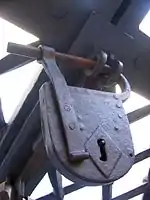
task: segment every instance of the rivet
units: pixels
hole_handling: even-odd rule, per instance
[[[118,128],[120,127],[116,126],[113,128],[117,131],[120,129]]]
[[[77,118],[80,120],[83,118],[79,115],[77,115]]]
[[[96,13],[95,9],[92,13],[93,14],[95,15]]]
[[[75,123],[70,123],[69,126],[70,129],[73,130],[75,129]]]
[[[116,106],[117,108],[121,108],[121,104],[119,103],[117,103]]]
[[[112,96],[116,99],[119,99],[119,96],[116,94],[115,94]]]
[[[121,119],[124,117],[120,114],[118,114],[118,117]]]
[[[80,129],[82,132],[85,128],[86,127],[82,124],[80,124]]]
[[[71,106],[67,104],[64,106],[64,110],[68,111],[69,112],[71,110]]]
[[[133,153],[132,149],[128,148],[127,151],[128,149],[128,155],[129,157],[133,157],[134,153]]]

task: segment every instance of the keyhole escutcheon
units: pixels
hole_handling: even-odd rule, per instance
[[[106,143],[104,139],[99,139],[98,138],[97,143],[100,149],[100,156],[101,154],[100,159],[102,161],[107,161],[107,157],[106,148]]]

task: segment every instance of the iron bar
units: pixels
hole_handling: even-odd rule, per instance
[[[64,196],[64,191],[62,185],[62,177],[60,173],[55,169],[57,168],[54,168],[50,163],[48,173],[51,184],[53,188],[53,191],[57,199],[58,200],[63,200]]]
[[[102,199],[105,200],[111,200],[112,198],[112,184],[110,184],[102,186]]]
[[[150,113],[150,105],[146,105],[148,106],[145,106],[136,110],[132,112],[127,114],[129,122],[130,122],[130,124],[135,122],[149,115]]]
[[[17,44],[13,43],[8,43],[7,51],[10,53],[14,53],[13,54],[22,56],[36,59],[40,59],[42,55],[41,50],[40,48],[33,47],[33,46]],[[53,52],[55,53],[55,57],[61,60],[69,62],[73,62],[76,66],[79,66],[85,68],[90,68],[95,66],[96,64],[96,62],[92,60],[86,58],[78,57],[73,55],[63,54],[65,53]],[[51,56],[50,54],[49,56]]]
[[[21,108],[16,115],[16,116],[13,120],[13,121],[6,132],[3,138],[0,142],[0,161],[1,163],[4,157],[5,157],[13,142],[17,136],[22,127],[24,123],[24,122],[29,115],[31,111],[37,102],[38,100],[39,93],[39,89],[43,83],[44,82],[47,80],[48,80],[46,75],[44,71],[39,75],[38,79],[23,103],[22,107]],[[37,118],[40,118],[40,116],[36,115]]]
[[[39,110],[39,104],[37,103],[33,110],[31,112],[29,116],[24,123],[20,131],[12,145],[9,149],[2,162],[1,164],[0,162],[0,181],[4,181],[6,179],[7,175],[7,174],[11,174],[14,177],[18,174],[21,169],[21,167],[20,167],[22,159],[24,158],[24,160],[28,159],[29,155],[31,155],[32,149],[32,145],[38,136],[40,132],[41,127],[40,126],[40,118],[37,120],[35,120],[37,115],[40,115]]]
[[[134,189],[123,194],[112,199],[113,200],[127,200],[139,195],[144,193],[145,189],[147,188],[147,184],[143,184],[145,185],[142,185]]]
[[[78,190],[84,187],[83,185],[79,185],[74,183],[70,185],[63,188],[64,190],[64,194],[66,195]],[[37,199],[38,200],[57,200],[53,192],[47,195]]]
[[[10,54],[6,56],[0,60],[0,74],[2,74],[18,68],[24,66],[24,65],[29,63],[35,60],[36,59],[31,58],[23,57],[11,54]],[[37,42],[31,43],[30,46],[37,46],[41,43],[38,41]]]
[[[132,1],[133,0],[123,0],[121,4],[115,13],[111,20],[111,23],[115,25],[117,25],[118,24],[120,20],[123,16],[129,7]]]
[[[141,152],[135,156],[135,160],[134,164],[138,163],[138,162],[142,161],[147,158],[150,157],[150,149],[148,149],[146,150],[142,152]]]

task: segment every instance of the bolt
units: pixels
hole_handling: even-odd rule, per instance
[[[85,127],[83,124],[80,124],[80,130],[83,131]]]
[[[116,94],[115,94],[112,96],[116,99],[119,99],[119,96]]]
[[[120,127],[116,126],[113,128],[117,131],[120,129],[118,128]]]
[[[121,108],[121,104],[119,103],[117,103],[116,106],[117,108]]]
[[[75,123],[70,123],[69,125],[69,129],[72,130],[76,129],[75,128]]]
[[[94,16],[96,13],[95,9],[92,13]]]
[[[71,106],[67,104],[64,106],[64,110],[69,112],[71,110]]]
[[[121,119],[124,117],[120,114],[118,114],[118,117]]]
[[[80,120],[82,120],[82,117],[79,115],[76,117]]]

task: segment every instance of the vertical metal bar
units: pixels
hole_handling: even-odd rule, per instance
[[[50,180],[54,191],[54,195],[55,195],[57,200],[63,200],[64,196],[64,191],[62,185],[62,177],[60,173],[52,166],[50,166],[49,169],[48,173],[49,177]]]
[[[111,200],[112,198],[112,184],[110,184],[102,186],[102,200]]]

